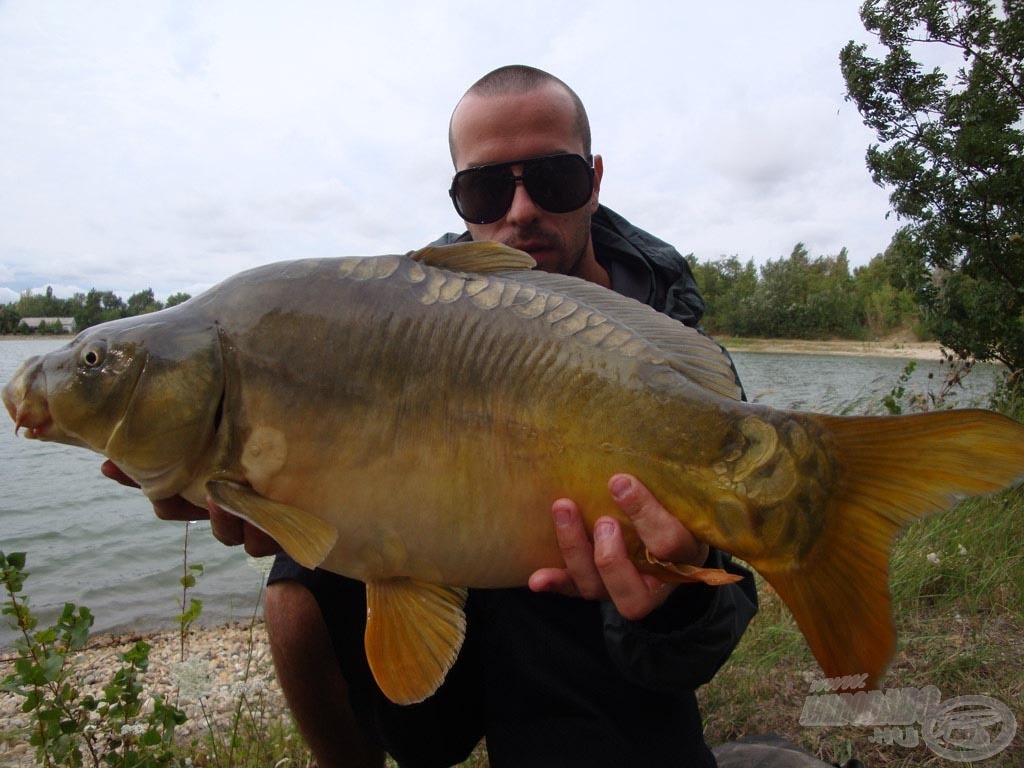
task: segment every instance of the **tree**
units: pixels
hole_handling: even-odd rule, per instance
[[[72,305],[71,300],[55,298],[52,287],[48,286],[44,295],[35,294],[29,289],[23,292],[15,306],[16,311],[23,317],[59,317],[72,315]]]
[[[94,288],[88,292],[74,314],[77,329],[82,330],[97,324],[125,316],[126,307],[124,301],[112,291],[101,292]]]
[[[155,299],[154,293],[151,287],[131,295],[128,299],[126,310],[127,316],[135,316],[149,313],[157,311],[163,308],[163,305]]]
[[[876,183],[891,187],[890,201],[897,215],[909,223],[900,233],[921,251],[932,278],[916,288],[927,320],[940,342],[962,357],[1003,361],[1015,374],[1024,368],[1024,109],[1024,0],[1003,0],[1000,13],[990,0],[869,0],[860,8],[863,25],[888,50],[883,59],[869,57],[866,45],[851,42],[841,50],[840,61],[848,95],[879,140],[867,150],[867,165]],[[918,61],[935,52],[955,52],[964,63],[950,73],[938,67],[926,70]]]
[[[895,330],[910,330],[920,337],[922,331],[919,311],[914,297],[927,284],[929,277],[926,270],[920,273],[913,271],[913,265],[906,262],[917,253],[904,247],[907,241],[906,236],[896,235],[884,254],[877,255],[865,266],[857,268],[854,272],[854,288],[862,314],[861,321],[873,339],[883,337]]]
[[[0,306],[0,334],[10,334],[15,333],[21,321],[21,316],[16,310],[13,304]]]
[[[172,307],[185,302],[191,298],[191,295],[185,292],[178,292],[168,296],[165,306],[167,308]]]
[[[741,335],[751,333],[747,319],[750,301],[757,287],[757,271],[751,259],[744,266],[735,255],[727,258],[723,257],[715,261],[701,263],[690,253],[687,258],[702,293],[706,307],[702,325],[709,333]]]
[[[761,269],[761,279],[750,305],[753,332],[759,335],[778,338],[804,338],[855,337],[863,334],[858,322],[858,308],[845,248],[836,256],[818,257],[812,260],[804,244],[797,242],[788,258],[767,261]]]

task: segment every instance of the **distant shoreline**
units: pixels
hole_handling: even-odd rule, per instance
[[[937,361],[943,359],[942,348],[938,341],[929,341],[925,342],[892,340],[874,341],[840,340],[806,340],[762,339],[718,336],[714,338],[731,352],[741,352],[806,355],[827,355],[892,358]]]
[[[883,340],[879,341],[833,340],[816,341],[804,340],[767,339],[715,336],[717,340],[730,351],[778,354],[830,355],[897,358],[923,360],[943,360],[940,345],[937,341],[920,342],[916,341]],[[71,340],[72,335],[35,336],[15,335],[0,335],[0,340],[34,340],[38,339]]]

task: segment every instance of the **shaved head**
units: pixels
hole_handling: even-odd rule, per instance
[[[524,65],[507,65],[492,71],[481,78],[468,89],[463,99],[470,95],[485,98],[518,95],[547,87],[554,86],[564,90],[571,99],[575,110],[574,126],[584,150],[584,157],[591,155],[591,133],[589,121],[585,108],[579,97],[568,85],[558,78],[542,70]],[[452,119],[449,126],[449,147],[454,163],[456,155],[455,139]]]

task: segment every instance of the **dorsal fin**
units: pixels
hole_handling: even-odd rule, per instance
[[[409,253],[408,257],[427,265],[462,272],[483,273],[509,269],[520,270],[532,270],[537,262],[526,253],[494,241],[473,241],[439,246],[429,246]]]
[[[732,399],[740,400],[742,392],[728,356],[720,345],[700,332],[640,302],[579,278],[536,270],[526,271],[505,271],[507,279],[533,285],[542,290],[558,293],[621,324],[653,347],[665,359],[668,366],[699,386]]]

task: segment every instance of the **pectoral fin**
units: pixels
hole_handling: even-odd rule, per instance
[[[316,568],[332,549],[337,539],[337,532],[334,527],[305,511],[266,498],[248,486],[225,481],[209,481],[206,486],[206,490],[217,504],[226,510],[246,520],[275,539],[293,559],[308,568]]]
[[[646,567],[642,569],[657,576],[668,583],[677,583],[698,582],[713,586],[719,586],[740,581],[743,577],[730,573],[723,569],[698,567],[693,565],[667,562],[658,559],[645,549]]]
[[[367,583],[367,617],[365,645],[369,665],[378,684],[387,697],[397,704],[412,704],[426,699],[438,689],[457,657],[465,636],[465,612],[466,589],[443,586],[402,578]]]

